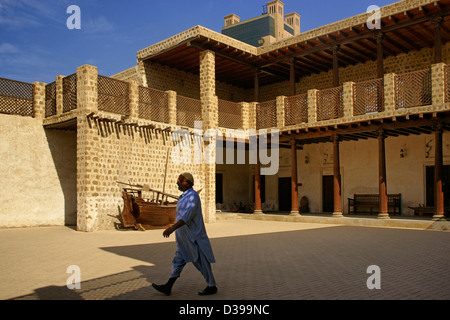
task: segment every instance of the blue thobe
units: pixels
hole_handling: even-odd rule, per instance
[[[176,222],[183,220],[186,224],[175,231],[176,236],[177,250],[173,262],[173,268],[171,273],[171,277],[179,277],[186,263],[192,262],[197,269],[202,273],[209,286],[215,286],[215,281],[211,271],[210,263],[214,263],[215,259],[209,239],[206,232],[202,212],[200,197],[196,191],[191,188],[183,193],[178,200],[176,211]]]

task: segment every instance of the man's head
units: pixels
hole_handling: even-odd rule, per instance
[[[183,192],[191,188],[194,184],[194,179],[192,175],[192,174],[185,172],[181,174],[180,174],[177,181],[178,189]]]

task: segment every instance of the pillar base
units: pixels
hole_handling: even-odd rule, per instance
[[[300,215],[299,211],[291,211],[290,214],[290,216],[300,216]]]
[[[262,215],[263,213],[263,211],[261,210],[254,210],[253,214],[258,215]]]
[[[342,212],[333,212],[332,217],[339,217],[337,218],[343,217],[343,216]]]
[[[433,215],[432,220],[435,221],[441,220],[445,220],[445,216],[443,214],[435,215],[437,214]]]
[[[390,217],[388,213],[380,213],[377,218],[380,219],[390,219]]]

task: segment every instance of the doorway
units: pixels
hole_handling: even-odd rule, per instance
[[[216,194],[215,192],[216,199],[216,203],[223,203],[223,174],[221,173],[216,173]]]
[[[291,201],[292,197],[291,192],[291,177],[286,177],[282,178],[278,178],[278,195],[279,211],[291,211],[291,205],[292,207]]]
[[[323,176],[322,177],[322,206],[323,210],[322,211],[327,213],[329,212],[333,212],[334,210],[334,176],[332,175],[325,175]]]
[[[426,166],[426,207],[434,207],[435,203],[434,192],[435,187],[434,183],[434,179],[435,167],[433,166]],[[443,180],[444,206],[446,208],[450,207],[450,165],[443,165],[443,169],[442,174]]]
[[[260,178],[260,191],[261,203],[264,203],[265,201],[265,175],[261,175]],[[252,179],[253,184],[252,185],[253,197],[252,199],[254,203],[255,201],[255,192],[254,194],[255,186],[255,177],[253,174]]]

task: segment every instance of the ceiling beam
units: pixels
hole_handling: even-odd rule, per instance
[[[432,119],[423,118],[416,120],[411,120],[400,122],[385,123],[380,118],[380,123],[376,124],[373,120],[369,123],[361,123],[355,124],[357,126],[352,126],[353,124],[348,124],[346,128],[341,127],[333,131],[324,131],[318,130],[314,132],[310,127],[306,133],[291,134],[293,137],[299,140],[306,139],[314,139],[327,137],[333,134],[345,135],[346,134],[357,134],[371,132],[375,132],[381,129],[386,130],[387,135],[396,136],[396,130],[408,129],[409,128],[428,127],[432,127],[436,121],[441,122],[446,125],[450,125],[450,117],[447,116],[438,120],[431,118]],[[284,136],[279,138],[280,140],[289,139],[289,137]]]

